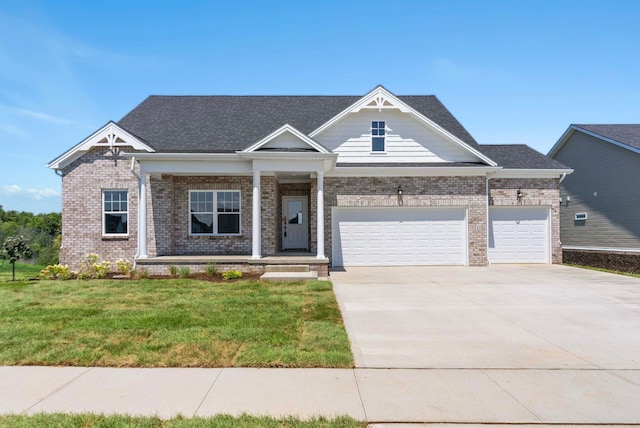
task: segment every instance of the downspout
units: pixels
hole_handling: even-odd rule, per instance
[[[140,176],[135,171],[135,162],[136,160],[134,155],[131,160],[131,164],[130,168],[132,175],[138,179],[138,194],[139,196],[140,180]],[[137,239],[136,248],[136,254],[134,257],[133,264],[133,268],[131,269],[135,270],[136,268],[136,264],[139,253],[139,238]],[[138,211],[138,216],[140,215],[139,212],[139,208]],[[138,234],[136,235],[139,235],[139,231]]]
[[[489,259],[489,226],[490,228],[489,219],[489,205],[490,199],[489,184],[489,180],[495,176],[497,173],[496,171],[487,173],[486,184],[486,246],[487,262],[487,266],[491,265],[490,264]]]
[[[59,176],[60,178],[64,178],[63,177],[62,171],[58,169],[54,169],[55,174]],[[63,249],[64,247],[64,241],[65,240],[61,239],[61,244],[59,250]],[[62,235],[62,231],[60,231],[61,236]]]
[[[559,181],[559,185],[561,184],[566,177],[567,175],[567,173],[563,173],[560,178]]]

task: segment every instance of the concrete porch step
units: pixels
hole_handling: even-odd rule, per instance
[[[312,272],[308,271],[306,272],[267,272],[263,274],[260,278],[260,280],[273,281],[301,281],[314,279],[318,278],[317,272]]]
[[[269,273],[272,272],[310,272],[310,268],[309,265],[299,264],[294,265],[292,264],[282,264],[278,265],[265,265],[265,272]]]

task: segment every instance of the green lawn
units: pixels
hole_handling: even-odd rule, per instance
[[[16,274],[16,281],[20,281],[22,282],[32,278],[37,277],[42,269],[44,269],[44,266],[19,262],[16,262],[15,272]],[[0,259],[0,283],[12,280],[12,265],[6,260]]]
[[[269,428],[298,428],[365,428],[367,424],[348,417],[340,417],[332,419],[317,418],[306,421],[291,417],[279,419],[275,419],[268,417],[259,417],[245,416],[235,417],[224,415],[207,418],[193,418],[189,419],[180,417],[167,420],[162,420],[156,417],[137,417],[116,415],[112,416],[85,414],[76,415],[62,414],[40,414],[33,416],[0,416],[0,426],[7,428],[47,428],[51,427],[66,428],[88,428],[92,427],[109,428],[250,428],[254,427]]]
[[[53,365],[78,366],[153,367],[353,367],[353,360],[347,336],[330,282],[318,281],[291,283],[263,283],[249,280],[230,283],[215,283],[190,279],[136,280],[121,280],[0,282],[0,365]]]

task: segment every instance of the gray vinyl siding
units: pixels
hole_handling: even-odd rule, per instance
[[[563,246],[600,247],[605,248],[640,249],[640,155],[629,150],[576,131],[553,158],[575,170],[561,183],[561,196],[563,200],[560,211],[560,237]],[[574,221],[575,213],[587,213],[588,218],[584,221]],[[567,203],[567,196],[572,200]]]

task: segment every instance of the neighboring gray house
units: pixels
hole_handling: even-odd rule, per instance
[[[484,146],[478,144],[435,96],[396,96],[380,85],[364,96],[150,96],[118,122],[110,122],[47,165],[63,176],[63,243],[60,262],[76,266],[87,253],[94,252],[106,259],[129,258],[153,272],[165,272],[168,263],[201,268],[208,262],[262,272],[268,264],[285,263],[309,264],[310,269],[326,275],[329,266],[404,265],[485,265],[489,263],[560,263],[562,258],[559,235],[559,180],[571,169],[523,145]]]
[[[576,125],[572,124],[547,155],[574,169],[574,173],[567,177],[561,184],[561,240],[567,262],[607,267],[626,270],[640,270],[640,173],[640,124]]]

